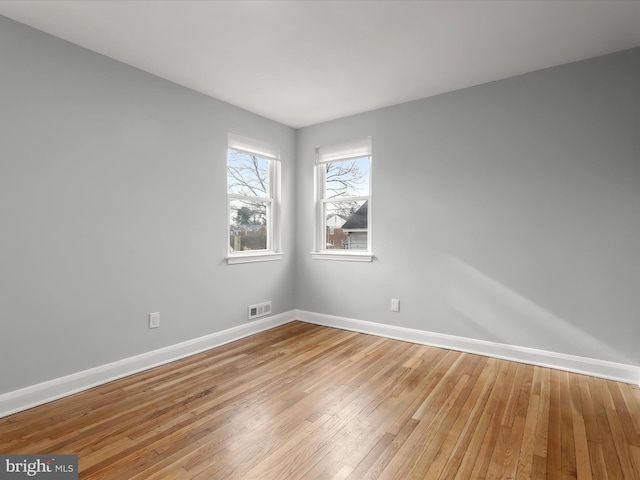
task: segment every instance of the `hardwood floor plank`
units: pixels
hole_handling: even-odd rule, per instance
[[[587,440],[586,429],[583,417],[581,415],[573,414],[573,427],[576,456],[576,476],[578,480],[592,480],[588,441]]]
[[[575,479],[577,470],[576,461],[575,437],[573,429],[573,415],[582,410],[579,406],[572,403],[572,399],[568,372],[558,372],[558,376],[560,381],[560,409],[561,431],[561,455],[562,477],[565,480],[570,480]]]
[[[627,411],[629,411],[631,415],[631,420],[636,434],[640,434],[640,411],[637,409],[640,404],[640,386],[636,385],[618,384],[619,389],[620,388]]]
[[[1,419],[0,424],[0,452],[5,453],[78,453],[81,480],[151,480],[158,479],[219,480],[363,480],[384,479],[475,480],[504,478],[526,480],[576,478],[580,480],[640,480],[640,389],[632,385],[346,331],[299,322],[293,322],[247,338]]]
[[[401,388],[400,393],[397,390],[393,392],[406,400],[404,409],[389,429],[389,433],[396,434],[404,428],[405,423],[411,420],[420,404],[422,404],[433,389],[444,376],[442,371],[452,364],[455,359],[455,355],[448,351],[444,350],[438,350],[431,360],[426,360],[418,367],[414,373],[406,378]]]
[[[548,449],[549,421],[551,399],[551,370],[546,368],[535,369],[539,372],[540,386],[540,395],[538,417],[535,434],[534,453],[534,464],[544,459],[544,470],[546,476],[546,462]]]
[[[561,405],[561,399],[560,372],[553,370],[551,372],[551,388],[549,414],[549,424],[547,454],[547,479],[551,480],[562,479],[562,428]]]
[[[447,382],[446,388],[442,388],[435,391],[429,397],[429,402],[422,404],[418,418],[414,415],[411,419],[418,422],[416,427],[379,478],[407,479],[419,461],[425,444],[429,444],[431,428],[435,430],[443,415],[442,410],[448,409],[462,391],[469,377],[464,376],[459,378],[454,382],[453,378]],[[431,404],[431,412],[426,406]]]
[[[630,453],[631,459],[633,463],[635,471],[640,471],[640,447],[632,446],[630,446]]]
[[[529,367],[522,364],[518,364],[506,404],[505,412],[502,416],[497,443],[492,455],[487,474],[488,478],[514,478],[517,470],[517,462],[524,432],[525,419],[522,413],[517,414],[518,411],[522,412],[522,407],[518,408],[520,401],[524,398],[524,403],[528,404],[531,387],[531,379],[525,373]],[[524,397],[521,395],[525,392]]]
[[[619,418],[626,442],[633,446],[640,447],[640,436],[634,427],[638,420],[634,421],[634,417],[640,416],[640,412],[635,412],[637,415],[632,415],[627,406],[622,391],[625,390],[630,390],[626,385],[622,386],[612,381],[607,381],[606,383],[614,403],[616,415]]]
[[[517,473],[516,479],[521,480],[531,480],[534,460],[534,450],[536,435],[536,427],[538,420],[538,416],[540,408],[540,393],[531,395],[526,415],[523,435],[522,444],[519,454]],[[532,389],[532,391],[540,392],[540,389]]]
[[[592,475],[594,479],[601,480],[606,480],[617,478],[613,476],[609,476],[603,453],[602,444],[598,443],[593,443],[589,442],[589,449],[590,463]]]
[[[426,472],[426,478],[451,478],[459,468],[470,441],[480,420],[482,410],[491,392],[493,371],[487,367],[488,359],[484,358],[478,364],[470,379],[470,384],[473,388],[453,425],[449,428],[443,441],[440,450]]]
[[[397,436],[387,433],[383,437],[376,442],[376,443],[359,462],[355,469],[352,469],[347,479],[358,479],[365,478],[368,472],[372,471],[375,466],[389,449],[396,437]]]
[[[603,379],[592,378],[588,378],[591,396],[596,416],[597,436],[596,440],[600,445],[599,449],[602,454],[602,457],[608,477],[613,479],[624,478],[619,460],[617,455],[608,417],[606,411],[615,409],[607,390]],[[598,462],[601,459],[597,458]]]
[[[500,427],[501,409],[506,401],[504,394],[510,363],[502,361],[497,361],[496,377],[489,400],[482,411],[482,416],[477,430],[471,442],[455,478],[463,479],[468,478],[484,478],[490,463]]]
[[[623,478],[640,478],[640,472],[632,460],[631,455],[630,444],[627,442],[621,422],[616,412],[606,409],[606,412],[610,427],[617,457],[623,473]]]
[[[538,456],[534,454],[531,476],[532,480],[543,479],[547,479],[547,464],[547,458]]]
[[[442,407],[437,417],[433,419],[425,429],[425,435],[420,443],[421,454],[417,462],[414,466],[410,477],[407,478],[416,479],[423,478],[424,472],[428,470],[435,460],[443,447],[443,443],[447,435],[459,414],[471,391],[470,379],[468,375],[463,375],[459,380],[455,388],[451,393],[447,401]],[[442,453],[443,457],[447,453]]]
[[[516,414],[515,412],[517,404],[520,398],[519,394],[524,378],[523,372],[525,368],[524,364],[514,364],[515,370],[513,373],[513,378],[510,378],[508,383],[510,390],[506,398],[506,402],[502,411],[501,425],[509,427],[512,426]]]
[[[518,415],[515,419],[510,434],[509,442],[507,445],[502,471],[501,478],[515,479],[517,474],[519,456],[524,435],[525,421],[526,421],[525,417]]]

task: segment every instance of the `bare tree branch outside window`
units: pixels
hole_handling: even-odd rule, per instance
[[[325,198],[328,200],[334,200],[331,214],[340,216],[345,220],[359,208],[361,202],[355,201],[340,201],[340,197],[353,197],[369,194],[369,185],[368,158],[360,158],[343,161],[330,162],[326,164],[325,185]]]
[[[228,163],[227,178],[228,192],[243,195],[261,197],[268,197],[268,160],[257,157],[257,156],[233,150],[229,150],[228,155]]]
[[[268,181],[269,160],[243,152],[229,149],[227,159],[227,177],[228,193],[236,196],[230,202],[230,245],[233,250],[254,250],[267,248],[268,210],[270,206],[270,193]]]

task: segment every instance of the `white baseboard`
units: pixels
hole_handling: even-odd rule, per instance
[[[640,367],[577,356],[436,333],[299,310],[291,311],[265,318],[222,331],[69,375],[44,382],[0,395],[0,418],[121,378],[201,352],[290,322],[294,320],[421,344],[551,368],[633,384],[640,384]]]
[[[310,312],[296,309],[295,316],[299,320],[311,323],[421,344],[497,358],[597,377],[633,384],[640,385],[640,367],[601,360],[535,349],[491,342],[388,325]]]
[[[54,379],[0,395],[0,418],[118,379],[204,351],[290,322],[295,319],[295,311],[292,310],[208,335],[124,359],[115,362]]]

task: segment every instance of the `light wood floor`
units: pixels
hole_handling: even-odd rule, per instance
[[[243,480],[328,479],[560,479],[627,480],[640,479],[640,391],[638,387],[569,373],[296,322],[173,363],[68,397],[0,420],[0,453],[78,453],[81,479],[238,479]]]

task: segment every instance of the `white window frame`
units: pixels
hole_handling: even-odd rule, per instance
[[[228,166],[228,151],[233,150],[253,155],[268,161],[267,181],[268,197],[249,196],[238,194],[227,193],[226,241],[227,249],[227,264],[236,264],[269,261],[282,259],[284,254],[280,250],[280,160],[279,149],[277,145],[247,137],[234,133],[228,133],[227,164]],[[259,201],[267,204],[267,248],[263,250],[245,251],[232,251],[229,242],[231,231],[230,219],[231,215],[231,200]]]
[[[370,262],[374,259],[372,247],[372,146],[371,136],[342,143],[316,148],[315,173],[315,186],[316,215],[314,239],[314,250],[311,254],[313,259]],[[340,200],[349,201],[368,201],[367,224],[367,250],[352,250],[326,249],[326,225],[325,204],[336,202],[335,198],[331,199],[325,197],[326,183],[326,165],[332,162],[342,161],[365,157],[369,158],[369,194],[356,196],[340,197]]]

